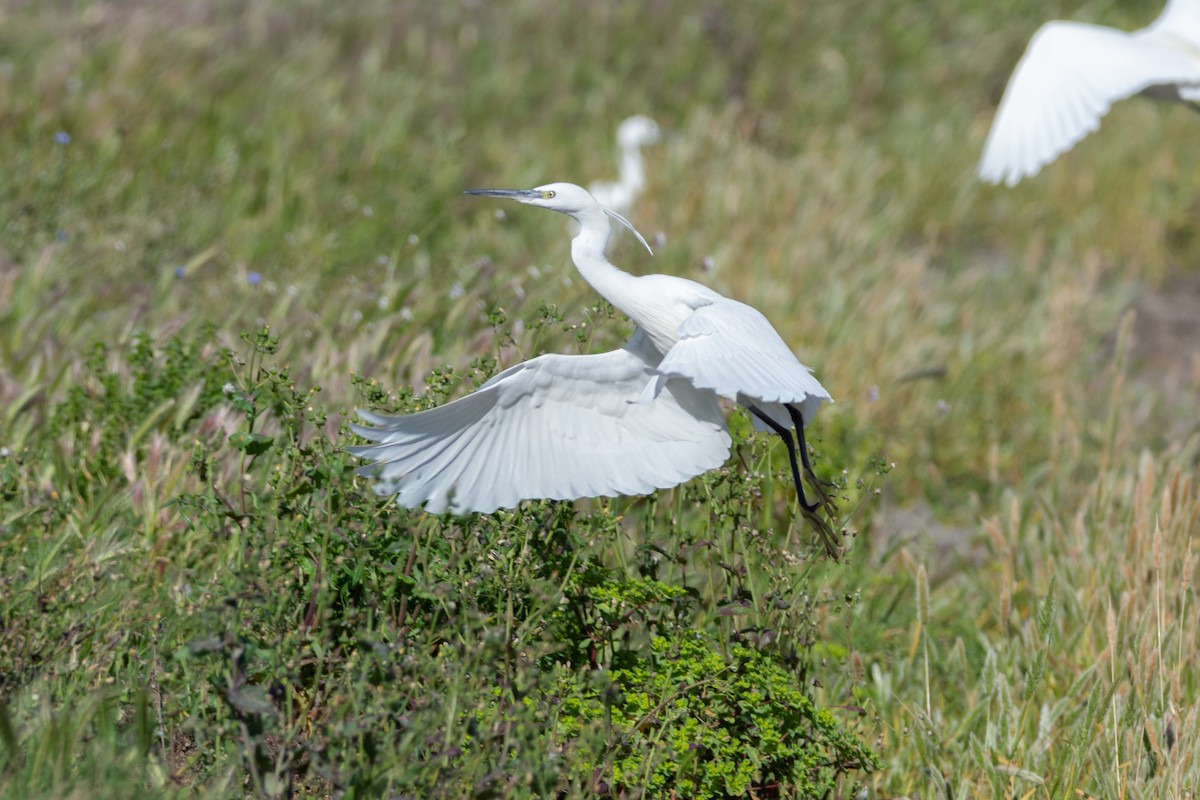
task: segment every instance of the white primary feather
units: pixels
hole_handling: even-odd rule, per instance
[[[470,193],[507,197],[569,215],[580,224],[570,252],[578,271],[594,288],[633,320],[638,330],[622,350],[587,356],[544,355],[503,371],[472,394],[438,408],[402,417],[359,412],[369,426],[355,426],[356,433],[376,443],[350,450],[374,463],[360,471],[377,479],[376,490],[411,508],[424,504],[429,511],[491,511],[533,498],[561,499],[643,493],[675,485],[719,465],[727,458],[730,440],[718,398],[732,399],[770,418],[782,436],[795,427],[785,403],[802,413],[805,424],[830,396],[758,311],[690,280],[664,275],[636,277],[618,270],[604,257],[613,219],[632,228],[626,220],[609,212],[578,185],[555,183],[529,190],[477,190]],[[832,556],[838,553],[828,525],[815,521]],[[817,506],[804,504],[798,469],[792,470],[803,509],[810,517]]]
[[[1174,0],[1150,27],[1131,33],[1084,23],[1055,21],[1045,24],[1034,36],[1010,79],[985,146],[978,173],[983,180],[1012,186],[1025,177],[1032,176],[1095,129],[1114,102],[1142,92],[1178,98],[1200,89],[1200,49],[1195,45],[1200,34],[1200,4],[1195,0]]]
[[[646,348],[640,331],[622,350],[584,356],[544,355],[500,372],[472,394],[435,409],[400,417],[358,412],[373,427],[353,426],[356,433],[378,444],[350,448],[350,452],[380,464],[362,471],[376,478],[375,491],[385,495],[394,494],[403,506],[421,505],[436,514],[447,510],[488,512],[511,507],[528,498],[562,499],[638,494],[674,486],[723,463],[728,456],[730,440],[719,404],[711,393],[697,391],[682,381],[669,381],[653,402],[638,402],[644,388],[653,376],[657,354]]]

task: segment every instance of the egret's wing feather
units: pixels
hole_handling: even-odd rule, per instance
[[[352,453],[374,462],[360,471],[375,478],[378,494],[395,494],[399,503],[412,507],[425,503],[428,511],[491,511],[533,498],[560,499],[642,493],[673,486],[725,462],[730,441],[716,396],[672,379],[651,402],[638,402],[658,360],[640,333],[622,350],[587,356],[545,355],[515,366],[495,376],[474,393],[437,408],[403,417],[359,412],[368,425],[353,425],[355,432],[375,443],[349,448]]]
[[[721,396],[742,402],[799,404],[807,419],[822,403],[832,400],[808,367],[801,363],[762,314],[750,306],[722,297],[695,309],[679,326],[680,339],[664,356],[657,369],[662,375],[686,380],[697,387],[711,390]]]
[[[1011,186],[1024,177],[1031,176],[1098,127],[1101,119],[1114,102],[1157,85],[1200,82],[1200,64],[1180,49],[1168,43],[1164,34],[1152,28],[1130,34],[1108,28],[1073,22],[1049,22],[1036,33],[1010,79],[986,143],[979,169],[981,179],[994,183],[1005,182]]]
[[[1146,30],[1156,30],[1175,35],[1194,46],[1200,41],[1200,32],[1197,28],[1197,23],[1200,23],[1200,0],[1168,0],[1163,10],[1159,16]]]

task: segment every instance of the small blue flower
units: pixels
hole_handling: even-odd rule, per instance
[[[70,134],[64,131],[59,131],[54,134],[54,139],[57,144],[65,146],[71,142],[71,138]]]
[[[64,242],[68,240],[69,236],[66,230],[62,229],[57,229],[55,232],[55,236],[56,240],[60,242]]]
[[[248,283],[255,286],[260,284],[262,280],[262,275],[256,271],[250,271],[247,276]]]
[[[175,268],[174,272],[175,278],[182,278],[186,276],[186,270],[185,266],[181,265]]]

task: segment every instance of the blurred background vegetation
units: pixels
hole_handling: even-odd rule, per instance
[[[0,4],[0,773],[5,795],[30,797],[223,796],[548,796],[1185,797],[1200,780],[1200,743],[1192,541],[1198,522],[1196,398],[1200,377],[1196,119],[1186,108],[1137,100],[1117,105],[1097,132],[1038,176],[1010,190],[979,185],[972,172],[1010,70],[1038,25],[1055,16],[1134,29],[1159,12],[1154,2],[874,3],[564,2],[16,2]],[[736,453],[727,468],[650,498],[527,506],[489,517],[437,518],[380,504],[352,471],[340,423],[357,404],[409,411],[465,393],[494,370],[543,351],[576,352],[617,345],[631,330],[574,275],[561,218],[461,196],[462,190],[613,177],[615,124],[633,112],[653,115],[667,136],[648,153],[648,188],[630,217],[657,246],[653,260],[622,236],[610,254],[626,270],[690,276],[761,309],[837,398],[810,430],[819,472],[841,478],[850,553],[844,566],[822,562],[792,513],[783,456],[735,414]]]

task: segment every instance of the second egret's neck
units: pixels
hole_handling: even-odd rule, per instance
[[[641,192],[645,187],[645,172],[640,147],[636,145],[629,147],[623,147],[621,151],[619,171],[620,175],[620,182],[629,189],[635,192]]]
[[[573,216],[580,225],[580,232],[572,239],[571,248],[572,260],[582,277],[600,294],[617,308],[632,317],[630,311],[635,305],[636,296],[633,285],[637,278],[622,271],[607,260],[605,252],[611,233],[611,227],[607,216],[598,205]]]

